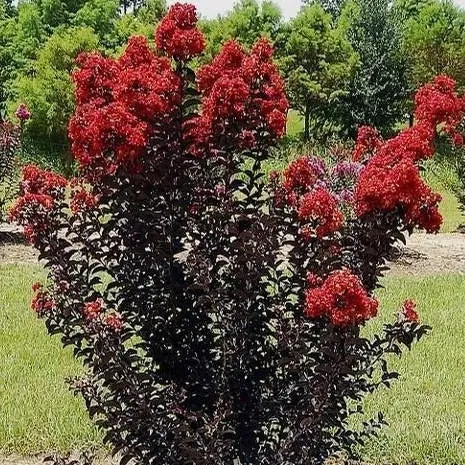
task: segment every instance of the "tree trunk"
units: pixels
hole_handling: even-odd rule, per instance
[[[414,123],[414,117],[413,113],[410,113],[409,116],[409,126],[410,128],[413,127]]]
[[[310,137],[310,103],[307,103],[305,111],[305,119],[304,124],[305,122],[304,131],[304,139],[305,141],[309,141]]]

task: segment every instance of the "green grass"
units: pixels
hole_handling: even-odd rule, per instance
[[[462,315],[465,304],[465,277],[451,275],[425,278],[394,277],[386,279],[386,289],[380,292],[382,307],[381,321],[392,319],[393,315],[404,299],[412,297],[417,301],[422,320],[433,327],[433,332],[403,358],[394,360],[394,366],[401,374],[401,378],[391,390],[383,390],[367,401],[367,407],[370,412],[384,411],[390,425],[378,440],[372,441],[366,449],[365,456],[369,463],[385,463],[429,465],[448,465],[465,463],[465,374],[463,361],[465,352],[465,320]],[[381,324],[379,320],[373,326]]]
[[[291,137],[297,136],[303,133],[304,127],[303,118],[300,113],[295,110],[291,109],[288,114],[287,129],[287,135]]]
[[[443,198],[440,206],[440,210],[444,218],[444,222],[441,231],[445,233],[456,232],[459,226],[465,224],[465,216],[460,207],[460,204],[455,193],[460,190],[460,181],[458,178],[457,169],[449,159],[440,153],[438,160],[432,159],[426,165],[426,170],[424,176],[429,185],[436,191],[441,193]]]
[[[465,217],[460,208],[460,205],[456,196],[450,191],[439,184],[436,188],[434,182],[430,185],[436,190],[442,194],[442,201],[440,205],[440,211],[444,219],[442,229],[441,227],[441,232],[448,233],[456,232],[459,227],[465,223]]]
[[[0,454],[4,455],[12,453],[26,455],[54,450],[63,451],[86,448],[100,443],[100,436],[88,418],[81,400],[73,396],[64,381],[65,377],[79,373],[79,364],[74,361],[69,350],[64,351],[58,339],[49,337],[42,322],[38,320],[29,308],[31,296],[31,284],[42,276],[42,270],[37,266],[0,266]]]
[[[390,424],[379,439],[369,443],[364,452],[366,459],[372,464],[425,465],[448,465],[465,463],[465,376],[463,366],[465,350],[465,320],[462,315],[465,304],[465,276],[447,276],[420,278],[391,277],[385,280],[386,289],[379,292],[382,303],[381,315],[368,330],[391,318],[404,299],[412,297],[417,300],[423,321],[434,327],[433,332],[402,359],[392,361],[403,377],[391,390],[383,390],[366,402],[369,412],[384,411]],[[0,367],[0,455],[11,453],[26,455],[54,450],[67,451],[100,444],[100,435],[92,426],[79,399],[74,398],[63,382],[63,378],[79,371],[79,364],[73,360],[69,351],[63,351],[58,340],[47,336],[43,324],[29,311],[30,284],[43,274],[38,266],[0,266]]]

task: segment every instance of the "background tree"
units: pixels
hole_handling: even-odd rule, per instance
[[[350,85],[350,91],[346,99],[348,119],[351,123],[352,133],[359,125],[369,125],[374,126],[385,132],[389,132],[394,124],[403,117],[405,98],[410,95],[407,78],[407,63],[401,53],[400,44],[400,35],[394,19],[394,14],[389,0],[373,0],[369,2],[362,0],[357,0],[346,5],[341,22],[347,29],[348,38],[359,57],[359,64]]]
[[[119,4],[118,0],[88,0],[77,13],[74,22],[76,26],[91,28],[98,36],[101,42],[110,47],[112,46],[112,42],[111,38],[114,34],[115,24],[119,17]]]
[[[30,71],[30,63],[37,57],[37,53],[46,37],[44,27],[41,18],[41,13],[39,8],[36,4],[30,3],[21,3],[18,8],[18,15],[15,24],[15,34],[12,42],[13,54],[16,68],[20,71],[27,73]]]
[[[201,26],[207,38],[207,59],[216,54],[227,40],[234,39],[238,41],[248,49],[261,37],[267,37],[272,43],[276,43],[279,34],[283,25],[283,18],[280,8],[273,1],[267,0],[260,3],[256,0],[240,0],[227,15],[220,16],[216,19],[203,21]]]
[[[395,0],[393,3],[393,10],[397,21],[399,21],[401,25],[410,19],[417,17],[419,13],[424,7],[434,3],[436,0]]]
[[[14,8],[10,8],[8,3],[3,0],[0,0],[0,122],[4,119],[5,105],[8,98],[9,88],[9,82],[14,71],[13,53],[12,44],[15,33],[15,20],[13,16],[16,12]]]
[[[90,28],[71,28],[66,30],[55,32],[40,51],[37,60],[34,64],[34,73],[30,75],[20,75],[13,84],[16,100],[10,103],[10,112],[12,112],[19,102],[25,102],[33,114],[25,127],[25,136],[34,140],[36,144],[48,145],[52,152],[67,153],[67,122],[74,109],[74,97],[70,74],[74,66],[75,59],[80,52],[96,50],[98,46],[98,38]]]
[[[332,27],[331,16],[323,10],[322,5],[313,4],[303,8],[299,14],[290,24],[283,66],[286,71],[287,88],[291,101],[291,106],[304,116],[305,124],[304,135],[305,139],[309,140],[311,119],[326,120],[338,120],[337,111],[338,104],[347,91],[350,78],[355,68],[357,58],[350,44],[344,36],[341,29]]]
[[[410,71],[410,77],[413,87],[420,86],[438,74],[446,74],[454,78],[461,88],[465,86],[465,12],[460,8],[454,5],[452,1],[430,0],[406,21],[404,29],[403,46],[404,54],[409,57]]]
[[[140,8],[136,12],[138,19],[143,23],[149,25],[153,28],[163,17],[167,12],[168,8],[166,0],[146,0]]]
[[[315,3],[319,4],[323,7],[325,11],[331,14],[333,18],[337,18],[340,14],[342,10],[346,0],[305,0],[302,2],[306,5],[314,4]]]

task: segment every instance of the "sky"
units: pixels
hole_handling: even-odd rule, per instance
[[[192,3],[195,4],[203,17],[212,18],[216,17],[219,14],[225,13],[231,9],[236,0],[171,0],[167,3],[173,4],[177,1]],[[274,0],[275,3],[279,5],[285,17],[288,18],[295,16],[302,4],[302,0]],[[456,0],[457,4],[465,8],[465,0]]]

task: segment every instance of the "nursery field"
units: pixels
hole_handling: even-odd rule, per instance
[[[465,321],[462,316],[465,305],[465,276],[452,274],[426,277],[389,276],[385,281],[387,290],[378,292],[382,303],[381,318],[367,328],[368,332],[382,320],[392,319],[395,311],[405,298],[414,298],[418,303],[422,320],[433,327],[433,332],[401,360],[392,361],[403,375],[391,391],[383,391],[367,403],[369,412],[384,411],[390,424],[378,440],[372,441],[364,452],[369,463],[392,464],[445,465],[465,463],[465,427],[463,420],[465,413],[465,381],[462,368],[465,349]],[[0,455],[30,456],[54,450],[61,451],[101,447],[101,436],[91,424],[80,401],[69,392],[63,379],[79,372],[79,366],[73,359],[69,351],[63,351],[58,340],[47,336],[42,322],[38,321],[29,309],[30,285],[42,275],[40,267],[32,265],[1,265],[0,270],[0,363],[3,368],[0,383]]]

